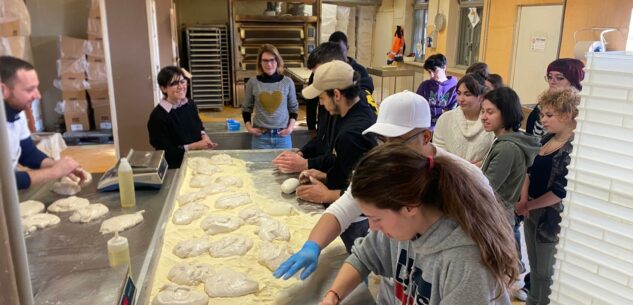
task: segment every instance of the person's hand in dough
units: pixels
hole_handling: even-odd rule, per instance
[[[314,169],[309,169],[307,170],[302,171],[299,177],[300,182],[308,182],[313,183],[314,178],[315,179],[322,182],[326,182],[327,174],[318,170]]]
[[[80,166],[80,164],[75,160],[69,157],[64,157],[57,161],[56,161],[52,168],[55,174],[55,179],[58,179],[68,175],[75,172]]]
[[[281,154],[273,160],[273,164],[282,172],[287,173],[297,173],[308,169],[308,164],[307,160],[297,153],[289,152]]]
[[[321,251],[320,247],[315,241],[307,240],[304,244],[300,251],[294,254],[279,266],[273,274],[274,277],[279,278],[283,276],[283,279],[286,280],[293,276],[297,272],[302,269],[304,269],[300,276],[301,280],[305,280],[309,276],[316,270],[319,256]]]
[[[331,203],[335,201],[339,196],[339,192],[335,190],[330,190],[321,182],[314,178],[310,178],[312,184],[305,185],[301,185],[296,189],[297,197],[306,201],[323,204],[326,203]],[[336,199],[334,197],[335,195]]]

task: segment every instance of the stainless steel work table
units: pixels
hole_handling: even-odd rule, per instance
[[[57,213],[61,220],[60,224],[41,230],[35,231],[25,238],[27,248],[29,267],[36,304],[106,304],[117,291],[123,280],[119,275],[121,270],[109,267],[106,244],[113,234],[103,235],[99,232],[102,221],[113,216],[145,210],[143,223],[120,233],[129,240],[133,278],[138,288],[144,280],[139,278],[149,249],[151,238],[160,225],[159,219],[164,210],[169,209],[166,203],[174,201],[168,199],[178,170],[168,170],[160,190],[136,190],[136,207],[124,210],[120,206],[118,192],[101,193],[96,190],[97,181],[102,174],[94,175],[94,181],[82,190],[77,196],[89,199],[91,203],[101,202],[111,210],[104,218],[86,224],[80,223],[71,223],[68,219],[71,213]],[[52,182],[37,188],[19,192],[20,201],[30,199],[42,201],[47,207],[58,199],[66,197],[58,195],[51,191]],[[99,276],[93,279],[91,275]]]
[[[251,143],[252,135],[248,133],[242,121],[240,124],[240,130],[234,131],[228,131],[226,128],[226,124],[222,122],[212,122],[208,123],[203,123],[207,134],[213,142],[220,144],[216,149],[219,150],[243,150],[251,148]],[[300,148],[310,139],[307,127],[297,125],[291,135],[293,147]]]
[[[380,77],[381,81],[380,88],[380,97],[379,101],[382,101],[384,98],[383,92],[384,88],[384,77],[394,77],[394,91],[392,94],[397,90],[397,77],[412,77],[412,85],[411,90],[415,90],[415,70],[404,67],[387,68],[379,67],[367,67],[368,74]]]

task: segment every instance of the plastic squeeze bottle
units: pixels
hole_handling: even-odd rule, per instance
[[[136,203],[135,198],[135,193],[132,168],[126,158],[121,158],[118,170],[119,189],[120,195],[120,203],[123,208],[127,208],[134,207]]]
[[[107,244],[109,263],[111,267],[122,265],[130,265],[130,257],[128,239],[122,236],[119,236],[118,232],[115,232],[115,236],[109,240],[108,240]]]

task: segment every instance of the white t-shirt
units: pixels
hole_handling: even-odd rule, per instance
[[[353,223],[363,219],[358,219],[362,213],[361,209],[354,198],[351,193],[351,184],[341,197],[329,206],[324,213],[328,213],[336,217],[341,227],[341,234]],[[451,159],[462,165],[466,169],[471,172],[476,179],[481,182],[481,187],[487,189],[494,197],[494,192],[488,180],[481,170],[478,167],[464,159],[448,152],[440,148],[436,147],[436,153],[435,157],[446,157]]]
[[[7,128],[9,139],[9,148],[12,164],[14,171],[16,167],[21,154],[21,148],[20,143],[21,141],[30,137],[30,132],[27,125],[27,120],[24,111],[19,113],[19,119],[13,122],[7,122]]]

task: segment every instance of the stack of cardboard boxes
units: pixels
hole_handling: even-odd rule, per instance
[[[64,117],[67,131],[86,131],[90,129],[88,113],[89,108],[85,89],[87,88],[86,75],[86,68],[85,45],[86,41],[82,39],[60,36],[59,41],[59,58],[57,62],[58,79],[55,84],[62,92],[62,98],[64,102]]]
[[[28,38],[24,36],[19,36],[20,25],[20,21],[17,19],[0,19],[0,55],[8,55],[20,58],[25,58],[25,40]]]
[[[112,129],[110,109],[110,102],[108,94],[106,68],[104,59],[103,36],[101,25],[101,18],[99,4],[98,0],[92,0],[89,12],[87,28],[88,39],[86,43],[87,65],[88,63],[87,75],[90,89],[88,91],[94,115],[95,127],[98,129]]]

